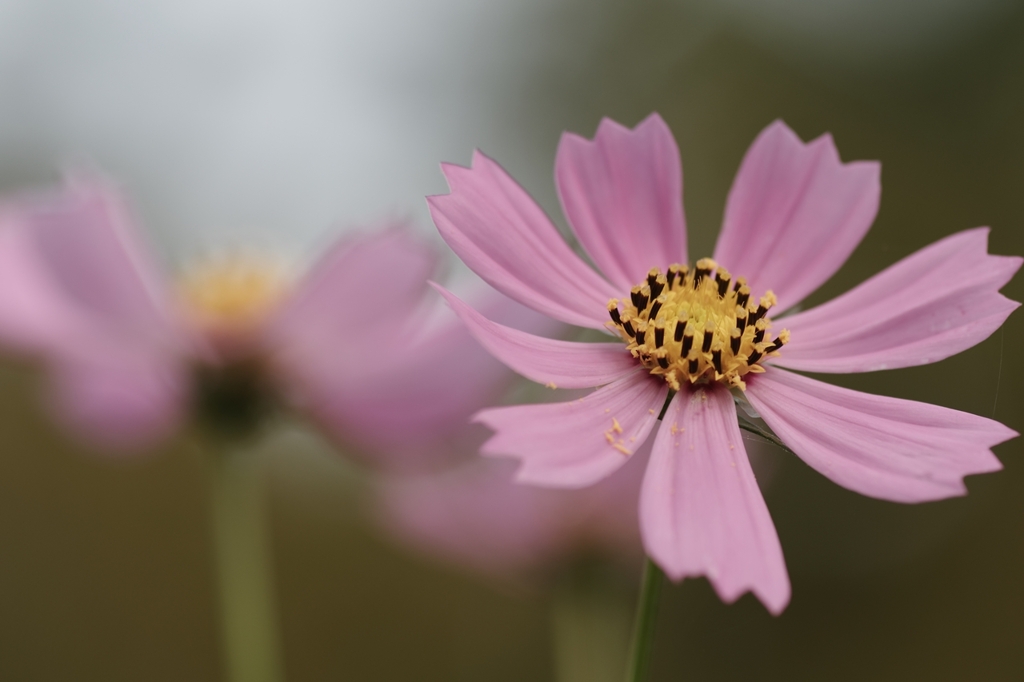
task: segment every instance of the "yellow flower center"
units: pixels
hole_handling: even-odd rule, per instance
[[[245,256],[235,255],[229,257],[210,261],[194,266],[184,273],[180,281],[180,291],[188,309],[202,326],[228,331],[243,331],[261,322],[270,310],[278,304],[289,289],[289,282],[284,269],[279,265],[270,261]]]
[[[766,358],[779,355],[778,351],[789,341],[789,331],[784,329],[772,340],[768,340],[771,321],[766,314],[777,300],[770,290],[757,303],[750,301],[750,289],[743,278],[732,279],[730,274],[711,259],[699,260],[692,271],[685,265],[672,265],[664,275],[657,267],[649,272],[646,281],[632,288],[629,302],[612,299],[607,306],[612,320],[609,324],[625,341],[628,349],[652,375],[662,376],[672,389],[679,390],[684,381],[693,384],[717,381],[736,388],[745,389],[745,374],[765,372],[760,363]]]

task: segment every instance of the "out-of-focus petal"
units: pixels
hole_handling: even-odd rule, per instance
[[[73,348],[83,342],[82,335],[108,339],[109,343],[171,348],[182,343],[159,272],[141,247],[122,200],[110,186],[97,180],[76,180],[58,192],[16,200],[0,209],[0,260],[4,266],[0,281],[0,338],[24,350],[53,353]]]
[[[563,133],[556,156],[555,177],[563,209],[580,243],[604,274],[624,292],[643,280],[653,266],[665,271],[672,263],[687,263],[686,232],[682,201],[682,171],[677,145],[666,123],[655,112],[632,130],[609,119],[602,119],[593,141],[570,133]]]
[[[668,392],[668,385],[639,368],[632,373],[578,400],[549,404],[521,405],[483,410],[474,418],[496,432],[480,451],[485,455],[514,457],[523,462],[516,479],[521,482],[556,487],[576,488],[593,484],[621,466],[644,442],[655,422]]]
[[[424,428],[421,439],[430,439],[435,432],[422,416],[432,409],[430,416],[441,416],[449,403],[437,400],[404,415],[405,398],[414,393],[405,386],[435,371],[443,371],[423,346],[427,337],[414,327],[424,319],[422,308],[429,289],[427,282],[438,266],[438,254],[425,242],[400,225],[382,231],[355,235],[339,241],[329,249],[267,324],[265,341],[277,372],[289,389],[293,405],[311,414],[330,432],[365,450],[401,442],[406,430]],[[452,430],[448,420],[436,423],[437,429]],[[460,416],[463,424],[476,407],[470,407]]]
[[[61,193],[25,201],[17,205],[14,229],[24,229],[29,232],[39,259],[56,286],[69,302],[103,323],[133,336],[157,338],[170,327],[167,293],[158,270],[141,245],[123,201],[111,186],[99,180],[71,180]]]
[[[155,265],[149,261],[138,240],[121,199],[107,183],[91,180],[73,180],[59,192],[12,201],[0,209],[0,340],[11,348],[35,355],[45,363],[50,380],[49,399],[62,423],[105,451],[122,451],[146,446],[168,435],[181,419],[185,406],[185,368],[176,360],[189,354],[190,342],[170,311],[170,302]]]
[[[1019,304],[997,293],[1021,266],[1022,258],[987,255],[987,227],[957,233],[922,249],[828,303],[776,322],[792,331],[792,339],[775,364],[795,369],[818,372],[863,372],[925,364],[941,360],[977,344],[995,331]]]
[[[966,494],[963,476],[1000,470],[1001,464],[989,448],[1018,434],[994,420],[934,405],[868,394],[831,385],[776,368],[769,368],[766,373],[748,378],[746,397],[781,440],[808,464],[838,484],[865,495],[900,502],[920,502]]]
[[[493,404],[515,375],[480,345],[447,306],[437,299],[444,317],[425,332],[417,334],[423,317],[417,316],[398,340],[397,351],[368,352],[356,358],[363,366],[309,363],[295,383],[306,409],[339,438],[373,454],[373,463],[386,468],[419,469],[437,465],[439,459],[451,459],[451,453],[447,451],[469,426],[469,417],[484,405]],[[490,314],[522,328],[552,333],[560,324],[491,290],[479,305]]]
[[[389,481],[381,491],[387,528],[408,543],[424,551],[489,574],[508,575],[536,569],[559,554],[562,549],[560,542],[578,515],[575,510],[559,507],[559,496],[570,492],[519,485],[512,481],[513,463],[481,460],[444,474]]]
[[[489,352],[517,372],[534,381],[557,388],[587,388],[606,384],[636,369],[636,362],[621,343],[590,343],[570,342],[545,338],[501,325],[488,319],[440,286],[436,286],[471,333]]]
[[[105,348],[106,353],[68,363],[57,362],[50,369],[50,401],[60,422],[110,455],[149,446],[170,435],[182,420],[186,404],[185,370],[164,358],[139,356],[130,352],[117,354],[115,348]]]
[[[641,491],[640,508],[641,534],[649,556],[673,579],[706,575],[723,601],[731,602],[751,590],[774,615],[782,612],[790,599],[790,585],[779,540],[745,453],[732,397],[726,388],[714,385],[696,389],[687,387],[674,398],[659,429]]]
[[[421,551],[490,575],[522,579],[524,573],[539,573],[576,554],[599,552],[631,559],[641,555],[637,524],[637,504],[641,479],[648,453],[639,452],[619,470],[597,484],[580,490],[558,490],[514,483],[514,462],[479,459],[441,474],[384,480],[379,489],[380,518],[391,533]]]
[[[546,215],[520,186],[496,162],[476,151],[471,169],[445,163],[442,168],[451,190],[450,194],[429,197],[428,202],[434,221],[445,241],[468,266],[487,282],[510,297],[544,314],[573,325],[603,329],[607,320],[606,304],[612,298],[623,294],[598,275],[570,249]]]
[[[830,278],[846,260],[867,232],[877,212],[880,194],[880,165],[876,162],[842,163],[831,137],[826,134],[805,145],[782,121],[775,121],[758,136],[745,156],[728,197],[722,230],[716,246],[714,259],[737,276],[746,277],[756,297],[771,289],[777,295],[779,311],[792,307]]]
[[[48,274],[35,249],[29,232],[14,226],[10,221],[0,218],[0,340],[7,346],[26,352],[40,352],[53,351],[81,340],[81,332],[92,326],[90,317],[69,303]]]
[[[272,344],[283,346],[283,350],[300,361],[306,359],[321,367],[326,359],[379,350],[384,346],[400,345],[403,341],[397,334],[422,304],[428,280],[438,268],[438,253],[406,228],[396,226],[379,232],[357,235],[341,240],[331,247],[300,283],[294,295],[287,300],[271,319],[267,329]],[[357,361],[362,364],[367,361],[361,356]]]

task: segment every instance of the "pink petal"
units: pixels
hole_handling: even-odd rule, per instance
[[[181,423],[186,404],[185,370],[160,357],[128,356],[107,347],[107,356],[97,355],[87,360],[55,364],[51,369],[50,401],[59,421],[73,431],[112,455],[149,446],[169,436]]]
[[[918,365],[939,361],[978,343],[995,331],[1019,304],[997,293],[1021,266],[1022,258],[987,255],[987,228],[978,228],[949,236],[909,256],[836,299],[815,308],[778,321],[779,325],[791,329],[792,337],[776,364],[796,369],[819,372],[862,372]]]
[[[451,194],[428,197],[428,202],[434,221],[446,242],[472,270],[493,286],[515,300],[554,318],[573,325],[603,329],[607,320],[606,304],[612,298],[624,293],[611,286],[574,254],[545,214],[529,196],[497,163],[476,151],[471,169],[445,163],[442,168],[451,189]]]
[[[569,492],[515,484],[512,480],[514,465],[510,462],[480,461],[444,474],[391,481],[383,488],[381,501],[385,515],[384,522],[391,532],[422,551],[440,556],[482,572],[503,576],[541,568],[544,564],[557,558],[564,549],[561,541],[578,516],[575,510],[559,508],[559,498]]]
[[[13,202],[4,207],[0,230],[0,339],[10,346],[39,356],[46,363],[51,382],[49,398],[62,423],[105,449],[124,450],[146,446],[168,435],[179,423],[185,406],[185,370],[173,360],[188,353],[189,341],[172,316],[155,268],[145,257],[119,198],[108,186],[98,182],[76,182],[57,194]]]
[[[49,275],[34,246],[31,235],[21,224],[11,224],[9,220],[0,219],[0,339],[6,345],[24,352],[43,352],[74,345],[72,340],[80,341],[82,331],[93,326],[91,318],[68,301]]]
[[[469,417],[483,405],[493,404],[515,376],[475,340],[457,317],[437,300],[446,318],[417,336],[411,333],[399,334],[400,348],[396,352],[364,353],[357,358],[361,368],[350,364],[311,363],[293,380],[305,408],[340,439],[372,453],[372,463],[386,468],[417,469],[437,465],[439,459],[450,459],[451,439],[460,439],[469,426]],[[557,323],[492,291],[482,305],[489,313],[523,327],[552,332]]]
[[[309,362],[319,371],[326,360],[357,356],[356,362],[365,366],[365,353],[380,352],[382,344],[400,344],[406,341],[397,334],[415,314],[423,302],[428,280],[438,267],[438,253],[406,228],[396,226],[386,230],[352,236],[335,243],[305,277],[296,293],[283,305],[269,325],[269,343],[282,345],[295,362]]]
[[[428,337],[422,308],[429,291],[427,280],[438,266],[438,254],[404,227],[396,226],[382,231],[349,236],[333,245],[301,283],[293,298],[285,302],[267,326],[265,343],[283,383],[290,388],[292,405],[313,415],[329,432],[362,448],[378,447],[403,432],[395,424],[409,424],[412,429],[423,425],[415,418],[425,410],[413,410],[403,419],[396,418],[394,410],[405,397],[413,395],[403,387],[443,366],[432,364],[429,371],[410,370],[409,363],[435,361],[422,348]],[[464,424],[478,404],[459,416]],[[427,404],[436,409],[446,404],[443,400]],[[437,425],[451,431],[449,420]]]
[[[639,557],[641,552],[637,528],[637,504],[641,477],[647,461],[647,453],[638,453],[626,465],[596,485],[578,490],[558,490],[514,483],[514,462],[478,459],[441,474],[386,480],[380,487],[380,514],[387,529],[409,544],[425,552],[487,574],[503,577],[521,577],[523,573],[557,568],[554,564],[597,551],[613,556]]]
[[[838,484],[866,495],[899,502],[921,502],[966,494],[963,476],[1000,470],[1001,465],[989,448],[1018,434],[993,420],[930,404],[872,395],[837,387],[776,368],[770,368],[766,373],[748,378],[746,396],[772,430],[805,462]]]
[[[493,355],[520,374],[536,382],[559,388],[588,388],[608,383],[634,370],[638,364],[621,343],[577,343],[544,338],[492,322],[443,288],[435,285],[436,289],[442,294],[473,336]]]
[[[521,482],[548,486],[577,488],[593,484],[621,466],[643,443],[655,423],[668,391],[667,385],[640,368],[578,400],[551,404],[521,405],[483,410],[474,418],[496,432],[480,451],[485,455],[514,457],[523,462],[516,479]]]
[[[593,142],[570,132],[562,135],[556,158],[556,181],[563,209],[580,243],[604,274],[625,292],[644,279],[651,268],[656,266],[665,271],[672,263],[686,263],[686,231],[682,203],[682,171],[676,143],[666,123],[655,112],[632,130],[608,119],[601,121]]]
[[[790,599],[790,585],[778,537],[746,455],[738,426],[734,402],[727,389],[715,385],[704,388],[687,388],[674,398],[656,437],[650,463],[641,488],[640,511],[641,534],[649,556],[673,579],[706,575],[723,601],[731,602],[751,590],[774,615],[782,612]]]
[[[775,121],[759,135],[746,154],[728,197],[722,231],[718,239],[714,258],[735,276],[746,277],[756,297],[770,288],[778,296],[780,311],[793,306],[830,278],[846,260],[867,232],[877,212],[880,194],[879,163],[862,161],[842,164],[831,137],[826,134],[805,145],[782,121]]]
[[[171,327],[168,298],[159,272],[142,247],[125,205],[114,189],[102,181],[72,181],[61,193],[20,203],[15,208],[17,224],[30,234],[37,257],[56,287],[69,303],[107,326],[114,326],[120,335],[129,334],[139,337],[158,338]]]

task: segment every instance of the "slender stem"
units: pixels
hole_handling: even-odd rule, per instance
[[[794,454],[793,451],[780,440],[772,434],[748,423],[741,420],[738,423],[739,428],[754,434],[773,444],[787,452]]]
[[[210,480],[212,525],[226,682],[280,682],[284,677],[280,652],[270,548],[266,530],[266,509],[258,456],[221,447],[208,453]]]
[[[658,566],[648,558],[643,571],[630,651],[626,678],[626,682],[643,682],[647,678],[653,647],[658,601],[661,586],[664,580],[664,574]]]

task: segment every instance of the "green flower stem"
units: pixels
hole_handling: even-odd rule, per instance
[[[756,435],[780,448],[786,452],[794,454],[792,450],[774,435],[762,429],[740,420],[738,424],[739,428],[748,432]]]
[[[644,567],[633,630],[626,678],[626,682],[644,682],[647,678],[652,653],[659,595],[664,578],[664,574],[658,566],[648,558]]]
[[[208,454],[213,540],[226,682],[280,682],[284,677],[280,650],[270,545],[266,527],[266,509],[259,457],[252,453],[236,451],[222,443]]]
[[[555,679],[559,682],[618,682],[627,653],[626,649],[632,616],[631,597],[613,578],[617,576],[605,573],[602,566],[587,564],[575,567],[554,588],[551,603],[551,624],[554,646]]]

